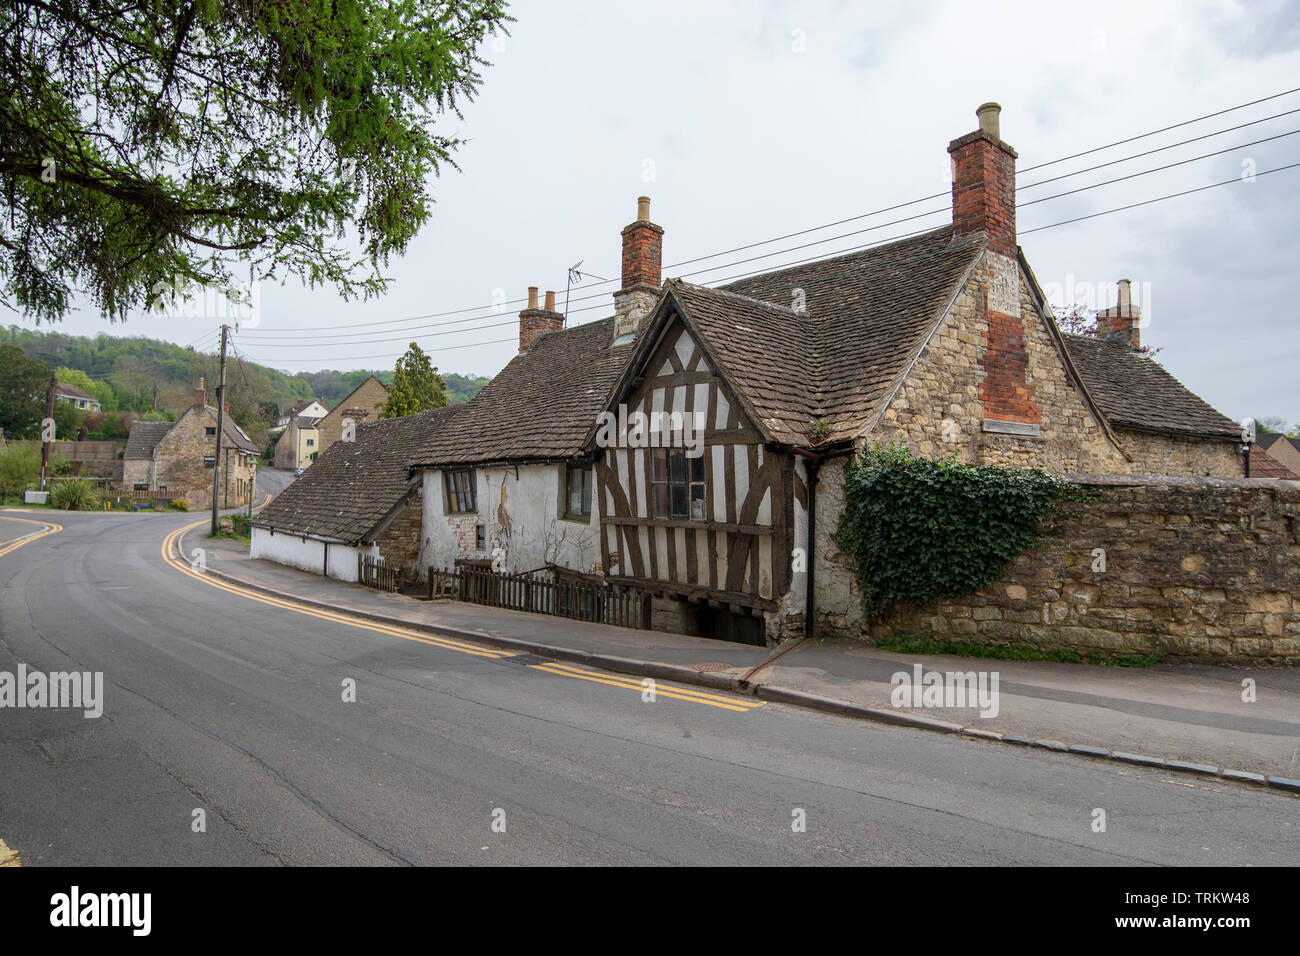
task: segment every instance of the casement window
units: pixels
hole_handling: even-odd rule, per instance
[[[471,469],[444,472],[444,484],[447,513],[476,513],[475,486],[475,472]]]
[[[487,530],[485,525],[478,523],[475,527],[475,546],[476,550],[483,551],[487,550]]]
[[[216,429],[215,426],[209,426],[205,428],[205,436],[215,437],[216,433]]]
[[[700,521],[706,520],[706,490],[704,457],[688,458],[684,449],[652,449],[652,475],[651,486],[654,517]]]
[[[311,437],[306,440],[306,447],[314,447],[315,441]]]
[[[574,519],[589,519],[591,514],[592,498],[592,482],[593,470],[590,464],[567,464],[565,468],[565,477],[562,507],[562,517]]]

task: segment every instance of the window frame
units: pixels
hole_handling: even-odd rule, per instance
[[[559,490],[560,496],[558,512],[562,519],[585,523],[590,523],[594,509],[594,493],[595,489],[594,468],[592,462],[567,462],[561,465]],[[583,487],[581,492],[586,511],[571,511],[571,480],[574,472],[580,472]]]
[[[444,514],[478,514],[477,503],[476,472],[472,467],[443,470]],[[468,497],[468,507],[461,507],[464,497]]]
[[[653,448],[651,452],[651,471],[649,493],[651,518],[696,523],[707,523],[709,494],[708,472],[703,455],[691,459],[682,448]],[[677,459],[682,462],[679,476],[674,477],[674,463]],[[692,503],[699,500],[699,516],[693,515]],[[675,505],[680,496],[683,508],[679,513]],[[663,462],[662,473],[659,468],[659,462]],[[680,489],[679,494],[675,494],[675,489]],[[694,493],[698,488],[698,496]]]

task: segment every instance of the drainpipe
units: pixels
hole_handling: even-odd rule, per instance
[[[328,576],[328,554],[329,542],[323,542],[323,567],[322,572],[323,576]]]

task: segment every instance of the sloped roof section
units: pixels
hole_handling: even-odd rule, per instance
[[[170,430],[174,423],[170,422],[157,422],[137,420],[131,424],[124,453],[124,460],[152,459],[156,445]]]
[[[793,306],[801,292],[807,331],[789,344],[799,347],[797,375],[786,374],[763,387],[785,392],[771,401],[798,411],[798,393],[811,405],[808,418],[823,418],[830,427],[827,439],[832,441],[854,437],[885,404],[895,383],[920,351],[928,335],[943,315],[983,248],[981,240],[955,241],[951,225],[897,242],[739,280],[721,288],[743,296],[784,307]],[[780,347],[768,360],[769,367],[787,368],[785,343],[765,341],[753,346],[765,352]],[[798,422],[787,420],[792,438],[807,442],[808,419]]]
[[[612,347],[613,319],[606,319],[539,336],[528,352],[518,355],[465,405],[464,412],[433,434],[428,445],[412,459],[412,465],[430,467],[569,458],[580,454],[600,412],[604,410],[613,385],[631,355],[635,342]]]
[[[1251,477],[1274,478],[1288,480],[1300,480],[1300,476],[1273,457],[1263,448],[1257,444],[1252,444],[1250,451]]]
[[[350,545],[371,539],[371,535],[412,487],[408,462],[442,429],[452,427],[466,409],[462,402],[414,415],[357,424],[354,442],[336,441],[299,477],[254,518],[253,526],[339,541]]]
[[[793,444],[805,442],[808,422],[818,416],[812,329],[807,316],[790,308],[715,289],[670,279],[666,285],[685,310],[689,324],[699,333],[705,348],[728,380],[736,387],[740,401],[748,404],[758,426],[769,440]]]
[[[234,421],[231,415],[227,414],[222,417],[223,435],[227,443],[245,451],[255,453],[260,450]],[[208,410],[215,416],[216,410],[209,406]]]
[[[1240,426],[1188,390],[1154,360],[1134,352],[1122,342],[1066,333],[1063,338],[1071,358],[1100,409],[1114,427],[1139,429],[1178,436],[1233,440],[1239,439]]]

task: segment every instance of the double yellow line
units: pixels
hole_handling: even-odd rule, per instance
[[[665,684],[656,680],[652,683],[654,695],[698,703],[738,712],[746,712],[762,706],[762,701],[716,695],[688,688]],[[646,680],[589,670],[572,665],[556,662],[529,665],[531,669],[540,670],[553,674],[643,692],[651,689]]]
[[[432,636],[393,626],[374,623],[357,618],[315,608],[295,602],[273,597],[226,582],[193,568],[179,553],[177,542],[184,533],[205,523],[199,521],[173,531],[163,541],[161,550],[163,561],[175,570],[220,590],[271,606],[325,620],[482,657],[496,659],[515,656],[514,653],[483,648],[452,639]]]
[[[45,530],[25,536],[0,547],[0,557],[6,555],[31,542],[43,537],[54,534],[62,530],[64,526],[48,521],[39,521],[15,517],[6,510],[5,519],[41,526]]]
[[[184,534],[205,522],[199,521],[175,530],[164,539],[161,548],[162,559],[171,568],[210,586],[266,605],[332,622],[488,659],[504,659],[519,656],[513,652],[488,648],[449,638],[441,637],[396,626],[376,623],[352,616],[323,610],[290,600],[277,598],[227,582],[193,568],[179,552],[179,539]],[[654,692],[658,696],[701,704],[736,712],[745,712],[761,706],[763,702],[721,696],[655,681]],[[528,666],[553,675],[599,683],[640,693],[647,689],[639,679],[590,670],[557,662],[548,662]]]

